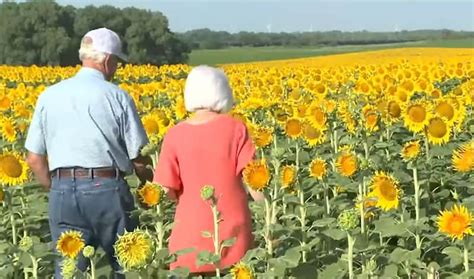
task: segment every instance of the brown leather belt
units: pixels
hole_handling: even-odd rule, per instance
[[[94,177],[111,178],[116,178],[123,177],[125,174],[116,168],[106,168],[59,168],[52,171],[51,174],[52,177],[65,178],[86,178],[93,179]]]

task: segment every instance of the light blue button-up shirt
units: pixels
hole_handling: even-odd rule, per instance
[[[125,92],[117,86],[105,80],[103,74],[95,69],[83,67],[75,76],[60,82],[48,88],[39,96],[29,129],[25,145],[26,149],[37,154],[47,154],[50,171],[57,168],[74,167],[94,168],[103,167],[116,167],[129,174],[132,170],[131,160],[137,158],[142,147],[148,143],[148,138],[138,115],[133,99]]]

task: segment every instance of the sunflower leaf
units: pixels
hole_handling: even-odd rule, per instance
[[[451,247],[446,247],[446,248],[442,250],[442,253],[448,256],[450,261],[450,265],[454,267],[462,263],[463,261],[462,252],[458,247],[450,246]]]
[[[207,231],[202,231],[201,233],[202,237],[207,238],[212,238],[212,236],[211,232]]]

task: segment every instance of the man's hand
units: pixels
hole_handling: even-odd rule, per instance
[[[48,158],[44,155],[37,154],[29,151],[26,161],[29,166],[32,170],[35,175],[36,178],[40,183],[46,190],[49,190],[51,186],[51,180],[49,170],[49,165],[47,159]]]
[[[153,179],[153,174],[152,165],[153,165],[151,157],[147,156],[141,156],[140,154],[140,156],[133,160],[132,161],[135,171],[135,173],[139,179],[142,185],[146,183],[146,181],[152,181]]]

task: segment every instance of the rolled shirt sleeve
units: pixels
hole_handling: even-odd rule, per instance
[[[29,151],[38,154],[45,155],[47,151],[46,146],[45,132],[43,125],[43,113],[44,107],[41,101],[41,96],[37,102],[31,122],[29,127],[25,143],[25,148]]]
[[[132,160],[139,157],[142,147],[148,144],[149,140],[137,111],[135,104],[132,98],[128,96],[124,109],[124,114],[122,118],[122,128],[123,138],[129,159]]]

